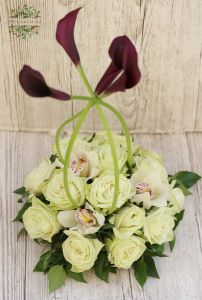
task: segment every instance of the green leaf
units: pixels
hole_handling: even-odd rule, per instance
[[[20,195],[24,197],[28,195],[28,193],[25,188],[24,186],[22,187],[21,187],[15,190],[13,193]]]
[[[65,280],[67,276],[65,271],[62,265],[55,265],[50,269],[48,273],[49,289],[49,293],[50,293],[58,289],[64,285]]]
[[[82,273],[77,273],[70,271],[69,272],[67,275],[69,275],[67,276],[75,280],[75,281],[84,282],[82,283],[87,283],[87,282],[84,278]]]
[[[23,215],[26,210],[32,205],[30,202],[26,202],[23,206],[19,211],[17,215],[13,221],[14,222],[18,221],[21,222],[22,222]]]
[[[173,179],[177,179],[182,182],[182,184],[186,187],[184,188],[188,188],[188,189],[192,187],[200,178],[201,180],[201,176],[200,176],[197,174],[193,172],[183,171],[181,171],[177,173],[173,176]]]
[[[160,278],[156,268],[155,263],[152,257],[150,256],[145,255],[144,258],[145,264],[146,262],[147,270],[147,275],[151,277],[158,278]]]
[[[110,272],[114,273],[113,268],[108,260],[107,253],[102,251],[101,251],[98,256],[98,258],[95,263],[94,266],[95,273],[97,277],[106,282],[108,282],[108,278],[109,272]]]
[[[95,137],[96,135],[96,133],[93,133],[91,137],[86,141],[89,143],[91,143]]]
[[[34,241],[35,242],[39,245],[50,244],[47,240],[44,240],[40,238],[35,238]]]
[[[92,239],[97,239],[97,238],[96,234],[86,234],[85,236],[84,234],[85,238]]]
[[[76,273],[72,271],[71,270],[71,264],[67,262],[66,261],[64,268],[66,273],[68,277],[80,282],[87,283],[85,279],[84,278],[82,273]]]
[[[110,223],[106,224],[101,227],[101,231],[104,230],[113,229],[111,228],[115,227],[115,225]]]
[[[163,253],[164,251],[164,244],[160,245],[156,244],[150,245],[148,242],[147,244],[147,249],[145,253],[148,255],[153,256],[163,257],[167,257],[168,256]]]
[[[142,288],[146,282],[147,278],[147,266],[145,262],[143,257],[137,261],[133,264],[134,271],[136,280],[138,281]]]
[[[153,244],[150,246],[151,250],[158,252],[162,252],[163,254],[164,248],[164,244],[158,245],[160,244]]]
[[[46,272],[48,270],[50,262],[51,255],[51,251],[49,251],[47,252],[42,255],[41,255],[40,259],[36,265],[33,270],[33,272]]]
[[[193,194],[183,185],[183,184],[180,180],[176,179],[174,180],[176,180],[175,187],[179,187],[181,189],[185,196],[188,196]]]
[[[158,257],[167,257],[167,255],[161,252],[156,251],[156,252],[149,249],[147,249],[145,253],[147,254],[145,255],[149,255],[155,257],[155,256]]]
[[[22,228],[21,229],[18,233],[17,236],[17,240],[20,239],[18,238],[24,234],[27,234],[27,232],[25,228],[24,227]]]
[[[175,234],[173,240],[169,242],[170,251],[172,252],[174,248],[176,239],[175,238]]]
[[[179,213],[175,214],[174,218],[175,216],[175,225],[174,229],[176,229],[176,228],[180,222],[183,218],[184,214],[184,210],[183,210]]]
[[[57,157],[57,155],[56,154],[52,154],[50,157],[51,164],[52,163],[54,163]]]

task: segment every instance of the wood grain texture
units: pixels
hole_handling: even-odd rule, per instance
[[[129,36],[136,45],[139,53],[139,59],[142,76],[141,83],[135,88],[126,92],[114,95],[107,100],[116,106],[126,117],[131,131],[142,132],[180,132],[202,130],[202,104],[200,59],[202,40],[202,0],[126,0],[47,0],[43,1],[35,0],[1,0],[0,5],[0,49],[1,53],[0,58],[1,73],[0,78],[0,129],[4,130],[31,131],[51,131],[56,129],[58,124],[75,112],[81,109],[82,103],[63,103],[50,99],[36,100],[25,95],[19,86],[17,78],[20,69],[24,63],[29,64],[43,73],[48,83],[54,87],[63,89],[75,94],[86,93],[77,72],[62,48],[55,42],[55,30],[57,21],[69,11],[83,5],[84,9],[80,12],[75,32],[77,44],[82,58],[82,62],[93,88],[109,63],[109,58],[107,53],[110,43],[115,36],[125,34]],[[9,33],[8,28],[9,13],[12,8],[16,8],[25,3],[29,4],[41,10],[42,22],[39,34],[25,40],[17,38]],[[83,131],[89,131],[100,129],[101,125],[96,114],[91,112],[87,121],[83,127]],[[118,122],[107,112],[111,126],[115,131],[120,128]]]
[[[3,159],[0,170],[0,232],[1,236],[0,253],[0,299],[5,300],[73,300],[108,300],[140,300],[153,299],[160,300],[164,299],[173,300],[188,300],[193,299],[198,300],[202,299],[202,290],[200,282],[202,275],[201,223],[202,215],[201,211],[202,185],[201,181],[193,191],[193,196],[186,198],[186,210],[184,219],[177,230],[177,241],[173,253],[167,258],[155,258],[161,279],[149,279],[143,292],[138,285],[131,271],[119,271],[118,275],[110,274],[110,285],[96,279],[92,271],[85,274],[89,285],[68,280],[63,288],[48,296],[47,291],[47,278],[41,274],[31,272],[34,266],[43,250],[43,248],[25,237],[21,237],[18,242],[16,237],[21,225],[11,222],[19,207],[12,192],[16,187],[21,186],[27,173],[40,162],[42,158],[49,155],[53,137],[48,134],[0,132],[0,155]],[[136,142],[144,146],[157,151],[162,155],[169,173],[171,174],[179,170],[192,170],[202,174],[201,154],[202,134],[185,134],[160,135],[140,134],[135,135]]]

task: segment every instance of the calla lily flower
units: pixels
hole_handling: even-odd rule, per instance
[[[112,61],[99,82],[95,90],[96,94],[99,95],[103,93],[105,94],[109,94],[131,88],[138,84],[139,80],[140,82],[141,74],[138,65],[138,59],[137,52],[133,44],[127,36],[119,36],[113,40],[111,45],[109,49],[109,55]]]
[[[74,34],[74,29],[76,20],[78,13],[81,8],[81,7],[75,10],[74,10],[69,13],[62,19],[58,22],[56,34],[56,38],[58,42],[64,49],[71,59],[76,66],[80,63],[80,57],[75,43]]]
[[[19,74],[19,80],[22,87],[27,94],[33,97],[50,97],[55,98],[61,100],[69,100],[71,96],[64,92],[55,89],[50,87],[46,84],[45,80],[41,73],[33,69],[29,66],[25,64]]]
[[[86,202],[85,208],[78,208],[77,210],[61,211],[59,212],[57,217],[59,222],[63,227],[68,228],[71,230],[78,231],[82,234],[93,234],[95,233],[104,225],[105,219],[104,215],[96,211],[87,203]]]

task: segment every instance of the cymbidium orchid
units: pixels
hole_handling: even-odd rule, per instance
[[[95,233],[104,225],[105,219],[104,215],[96,211],[87,203],[86,202],[85,208],[79,208],[76,210],[61,211],[59,212],[57,217],[59,222],[63,227],[68,228],[71,230],[75,230],[85,235],[88,234],[93,234]]]
[[[103,124],[110,145],[114,166],[115,182],[114,197],[111,210],[112,213],[115,209],[119,193],[119,168],[115,144],[108,122],[103,112],[102,106],[106,107],[117,117],[121,124],[126,138],[127,150],[127,156],[128,166],[132,168],[133,162],[133,156],[130,136],[128,128],[122,115],[113,107],[105,101],[103,99],[113,93],[123,91],[131,88],[138,84],[141,76],[138,66],[138,61],[137,52],[134,45],[127,36],[121,36],[117,37],[113,40],[109,49],[109,54],[111,62],[98,83],[95,89],[92,88],[86,76],[82,66],[79,53],[74,38],[74,30],[77,17],[81,8],[77,8],[69,13],[58,22],[56,34],[56,38],[58,42],[64,49],[76,67],[87,90],[90,96],[75,96],[52,88],[47,85],[43,76],[37,71],[28,66],[24,66],[19,75],[20,82],[22,87],[30,96],[37,97],[44,97],[48,96],[60,100],[84,100],[89,102],[84,109],[66,121],[58,128],[56,136],[56,146],[58,155],[60,162],[64,164],[64,183],[67,196],[74,205],[74,200],[71,195],[68,184],[68,176],[71,158],[71,154],[75,140],[81,127],[91,108],[95,106],[99,116]],[[65,158],[62,156],[59,143],[60,135],[66,125],[78,117],[78,119],[68,145],[66,152]]]

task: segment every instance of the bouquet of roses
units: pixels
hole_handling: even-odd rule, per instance
[[[26,231],[31,239],[40,244],[46,243],[49,248],[39,259],[33,271],[48,273],[49,285],[50,292],[62,286],[68,277],[85,282],[83,272],[93,268],[97,276],[104,281],[108,281],[109,272],[115,273],[117,269],[128,269],[132,267],[137,281],[143,286],[148,276],[159,278],[154,261],[153,256],[164,256],[164,244],[169,242],[171,251],[175,243],[175,236],[174,232],[184,213],[183,209],[185,196],[191,193],[187,190],[201,177],[194,173],[182,171],[172,176],[168,175],[161,158],[157,153],[145,149],[133,142],[126,123],[122,115],[112,106],[104,100],[110,94],[134,87],[139,81],[141,77],[137,62],[137,52],[131,41],[125,36],[121,36],[114,39],[109,49],[111,62],[94,91],[89,83],[84,72],[74,40],[74,28],[79,9],[69,13],[58,23],[56,37],[75,65],[87,89],[89,96],[71,96],[64,92],[49,87],[40,73],[28,66],[24,66],[20,73],[19,79],[24,90],[30,95],[36,97],[51,97],[61,100],[79,100],[88,102],[86,107],[78,113],[63,123],[57,130],[55,143],[52,147],[50,158],[45,159],[35,168],[27,176],[23,187],[14,192],[21,196],[19,200],[23,205],[14,220],[22,222],[24,226],[20,232]],[[106,131],[94,133],[90,136],[78,136],[79,131],[91,107],[95,107]],[[124,135],[113,134],[103,111],[103,107],[108,109],[119,119]],[[68,137],[60,138],[65,126],[73,120],[77,120],[72,135]]]

